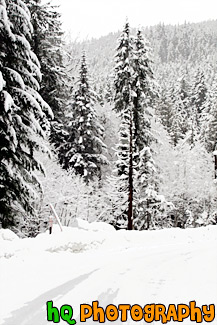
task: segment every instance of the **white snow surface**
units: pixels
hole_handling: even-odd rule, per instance
[[[44,233],[33,239],[20,239],[9,230],[0,229],[0,324],[9,325],[15,324],[22,325],[35,325],[54,324],[46,320],[46,302],[53,299],[54,306],[59,308],[65,304],[72,305],[75,318],[80,325],[80,304],[92,304],[92,301],[99,300],[99,306],[105,307],[110,304],[118,305],[123,304],[137,304],[141,306],[152,303],[168,305],[184,303],[188,305],[190,301],[196,300],[197,306],[217,304],[217,226],[183,229],[176,228],[152,231],[115,231],[113,227],[101,222],[90,223],[77,218],[73,227],[63,227],[63,233],[56,224],[51,235]],[[125,324],[145,323],[144,320],[140,322],[133,322],[130,317]],[[85,324],[99,324],[90,318]],[[188,317],[183,324],[191,324]],[[114,324],[122,324],[119,318]],[[59,324],[68,324],[62,319]]]

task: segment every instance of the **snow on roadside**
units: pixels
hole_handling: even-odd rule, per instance
[[[0,239],[5,240],[12,241],[19,238],[15,233],[8,229],[0,229]]]
[[[193,229],[193,228],[184,229],[176,228],[151,231],[130,231],[122,230],[116,231],[112,226],[102,222],[98,222],[88,223],[87,221],[76,218],[73,227],[63,227],[63,232],[60,231],[58,225],[54,225],[52,235],[49,235],[48,232],[40,234],[35,238],[30,238],[20,239],[11,231],[7,229],[0,229],[0,258],[10,258],[24,253],[29,254],[46,251],[52,253],[62,252],[79,253],[93,249],[116,249],[117,247],[125,249],[135,247],[142,247],[146,246],[157,247],[166,245],[174,245],[187,243],[196,244],[204,241],[217,240],[217,226],[210,226]]]
[[[0,236],[0,257],[10,258],[17,255],[17,254],[39,252],[41,251],[56,252],[66,251],[74,253],[82,252],[91,249],[99,247],[106,239],[109,235],[110,232],[115,232],[113,227],[102,222],[98,223],[95,222],[90,224],[86,221],[79,219],[77,219],[74,227],[63,227],[63,232],[60,231],[58,225],[54,225],[52,235],[49,235],[48,232],[40,234],[35,238],[28,238],[20,239],[11,231],[7,229],[1,229]]]

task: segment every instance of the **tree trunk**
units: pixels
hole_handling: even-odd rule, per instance
[[[147,231],[150,227],[150,220],[149,205],[149,199],[147,199],[147,208],[146,212],[147,218],[147,224],[146,229]]]
[[[129,188],[128,207],[128,230],[132,230],[133,228],[133,125],[132,116],[132,112],[131,110],[130,117],[130,134],[129,153]]]
[[[39,35],[38,30],[37,17],[40,12],[39,3],[39,2],[40,1],[36,0],[36,3],[32,9],[31,7],[32,13],[31,12],[32,18],[32,24],[34,32],[33,33],[32,40],[33,42],[32,47],[34,52],[37,56],[40,61],[41,61],[40,51],[39,46],[40,48],[39,41]]]
[[[217,179],[217,140],[214,146],[214,178]]]
[[[215,166],[214,169],[215,167],[214,172],[215,170],[214,178],[217,179],[217,155],[214,155],[214,159],[215,161],[214,164]]]

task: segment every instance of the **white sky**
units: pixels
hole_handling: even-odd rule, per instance
[[[217,0],[131,0],[53,0],[53,3],[60,5],[60,12],[62,13],[63,27],[64,31],[70,31],[73,38],[84,38],[99,37],[118,30],[122,30],[127,16],[131,27],[146,26],[154,25],[163,22],[166,24],[174,24],[188,22],[197,22],[210,19],[217,19]]]

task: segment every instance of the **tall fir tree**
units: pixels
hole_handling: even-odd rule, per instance
[[[176,87],[176,88],[172,89],[171,99],[172,103],[172,115],[171,124],[169,129],[169,133],[171,137],[173,145],[176,146],[180,140],[184,138],[186,133],[188,129],[188,116],[186,108],[180,92],[179,91],[180,89]]]
[[[150,49],[147,43],[144,39],[140,30],[138,30],[134,44],[134,54],[132,58],[133,74],[133,111],[135,130],[134,135],[135,143],[134,147],[135,157],[135,165],[134,169],[135,179],[134,184],[135,182],[135,209],[134,216],[135,214],[134,227],[138,229],[138,222],[139,224],[139,229],[148,229],[150,225],[150,213],[148,213],[150,204],[156,201],[157,196],[156,175],[156,171],[152,153],[151,145],[154,139],[151,128],[151,119],[153,112],[150,108],[153,104],[156,96],[158,95],[157,88],[154,83],[154,78],[152,68],[152,62],[149,56]],[[142,225],[142,218],[146,221]]]
[[[169,133],[172,124],[173,116],[173,104],[171,96],[171,92],[172,92],[171,88],[169,89],[164,88],[164,89],[161,90],[156,111],[156,113],[160,120],[163,126],[164,126],[168,133]]]
[[[140,152],[139,157],[139,161],[136,174],[136,179],[135,183],[136,191],[135,199],[136,203],[134,226],[134,228],[140,230],[147,229],[151,228],[151,224],[153,224],[153,207],[157,207],[158,203],[158,196],[156,182],[156,170],[151,148],[148,146],[143,148]]]
[[[162,91],[157,112],[163,124],[166,128],[171,138],[171,141],[174,146],[177,146],[180,140],[185,138],[185,137],[189,138],[190,142],[194,141],[195,137],[195,131],[194,133],[195,123],[195,114],[193,114],[193,108],[190,104],[190,87],[187,81],[187,72],[183,72],[181,76],[175,83],[175,84],[166,89]]]
[[[199,133],[204,112],[206,100],[207,92],[207,86],[204,73],[202,70],[198,69],[194,77],[192,89],[191,100],[192,112],[194,113],[196,122],[197,129],[197,133]]]
[[[102,165],[107,163],[107,160],[103,153],[106,147],[102,140],[103,136],[103,128],[100,122],[95,109],[96,101],[96,95],[91,88],[88,78],[88,75],[85,52],[82,56],[78,82],[71,104],[70,111],[67,116],[68,120],[67,128],[68,134],[66,141],[61,148],[62,154],[65,158],[63,165],[65,169],[72,168],[76,171],[75,172],[83,177],[87,183],[94,178],[94,176],[101,178],[101,171]]]
[[[21,0],[0,0],[0,15],[1,15],[0,28],[0,130],[0,218],[3,228],[15,224],[19,221],[15,218],[20,214],[25,215],[34,213],[34,206],[33,202],[37,199],[37,193],[35,190],[41,188],[34,171],[38,170],[44,172],[43,165],[36,159],[34,154],[37,149],[41,148],[40,142],[36,135],[44,136],[44,132],[40,124],[48,125],[46,113],[52,114],[49,107],[44,101],[39,94],[39,83],[41,79],[40,65],[34,51],[33,53],[30,46],[31,34],[33,29],[30,20],[30,13],[25,3]]]
[[[61,14],[57,11],[58,7],[51,4],[50,2],[44,3],[40,0],[24,0],[29,8],[31,15],[31,20],[33,27],[33,35],[30,42],[33,49],[39,60],[41,67],[42,79],[40,83],[40,93],[43,98],[49,105],[52,109],[55,118],[51,122],[50,140],[51,140],[58,152],[59,147],[65,140],[66,133],[64,127],[66,122],[65,115],[67,104],[71,93],[72,81],[70,78],[66,68],[66,60],[63,48],[63,42],[62,38],[63,34],[61,27],[61,22],[60,20]]]
[[[217,87],[217,78],[214,78],[212,85],[210,87],[207,92],[206,101],[204,112],[202,119],[202,123],[200,137],[204,144],[208,152],[213,154],[214,156],[214,178],[217,178],[217,95],[216,91]]]
[[[133,218],[138,216],[138,206],[141,205],[141,200],[145,201],[144,196],[146,195],[144,189],[145,184],[141,185],[141,180],[144,179],[139,176],[139,169],[143,167],[143,173],[147,173],[147,180],[149,172],[145,167],[144,160],[144,152],[145,148],[149,148],[153,137],[151,130],[151,126],[150,122],[151,112],[149,108],[154,92],[152,87],[153,73],[150,67],[151,63],[148,57],[148,50],[144,42],[141,31],[138,31],[137,36],[135,40],[130,37],[129,23],[126,24],[120,38],[116,56],[115,79],[114,83],[115,87],[115,111],[119,113],[121,121],[120,132],[120,141],[117,151],[118,158],[116,163],[119,182],[118,184],[120,192],[125,191],[127,199],[125,206],[125,212],[122,217],[127,217],[127,226],[129,230],[133,229]],[[151,151],[149,151],[150,155],[146,155],[147,165],[152,165],[152,158]],[[143,190],[139,191],[142,186]],[[149,181],[146,183],[150,185]]]
[[[130,29],[128,21],[124,27],[124,29],[120,37],[118,46],[116,52],[115,60],[116,60],[114,84],[115,89],[114,104],[114,110],[120,115],[121,121],[120,131],[119,132],[120,142],[117,149],[117,173],[119,177],[119,192],[125,192],[127,199],[125,203],[125,210],[123,215],[127,216],[127,226],[130,231],[133,227],[133,138],[134,122],[132,112],[132,80],[133,70],[131,62],[133,50],[133,43],[130,34]]]
[[[145,147],[143,146],[149,146],[152,136],[150,132],[150,122],[151,112],[149,108],[152,103],[152,99],[154,95],[153,74],[151,67],[152,63],[148,56],[148,52],[149,48],[145,43],[145,41],[140,30],[138,30],[134,44],[134,49],[132,58],[133,76],[132,86],[133,94],[133,112],[135,131],[134,138],[135,136],[135,143],[136,151],[139,152]]]

